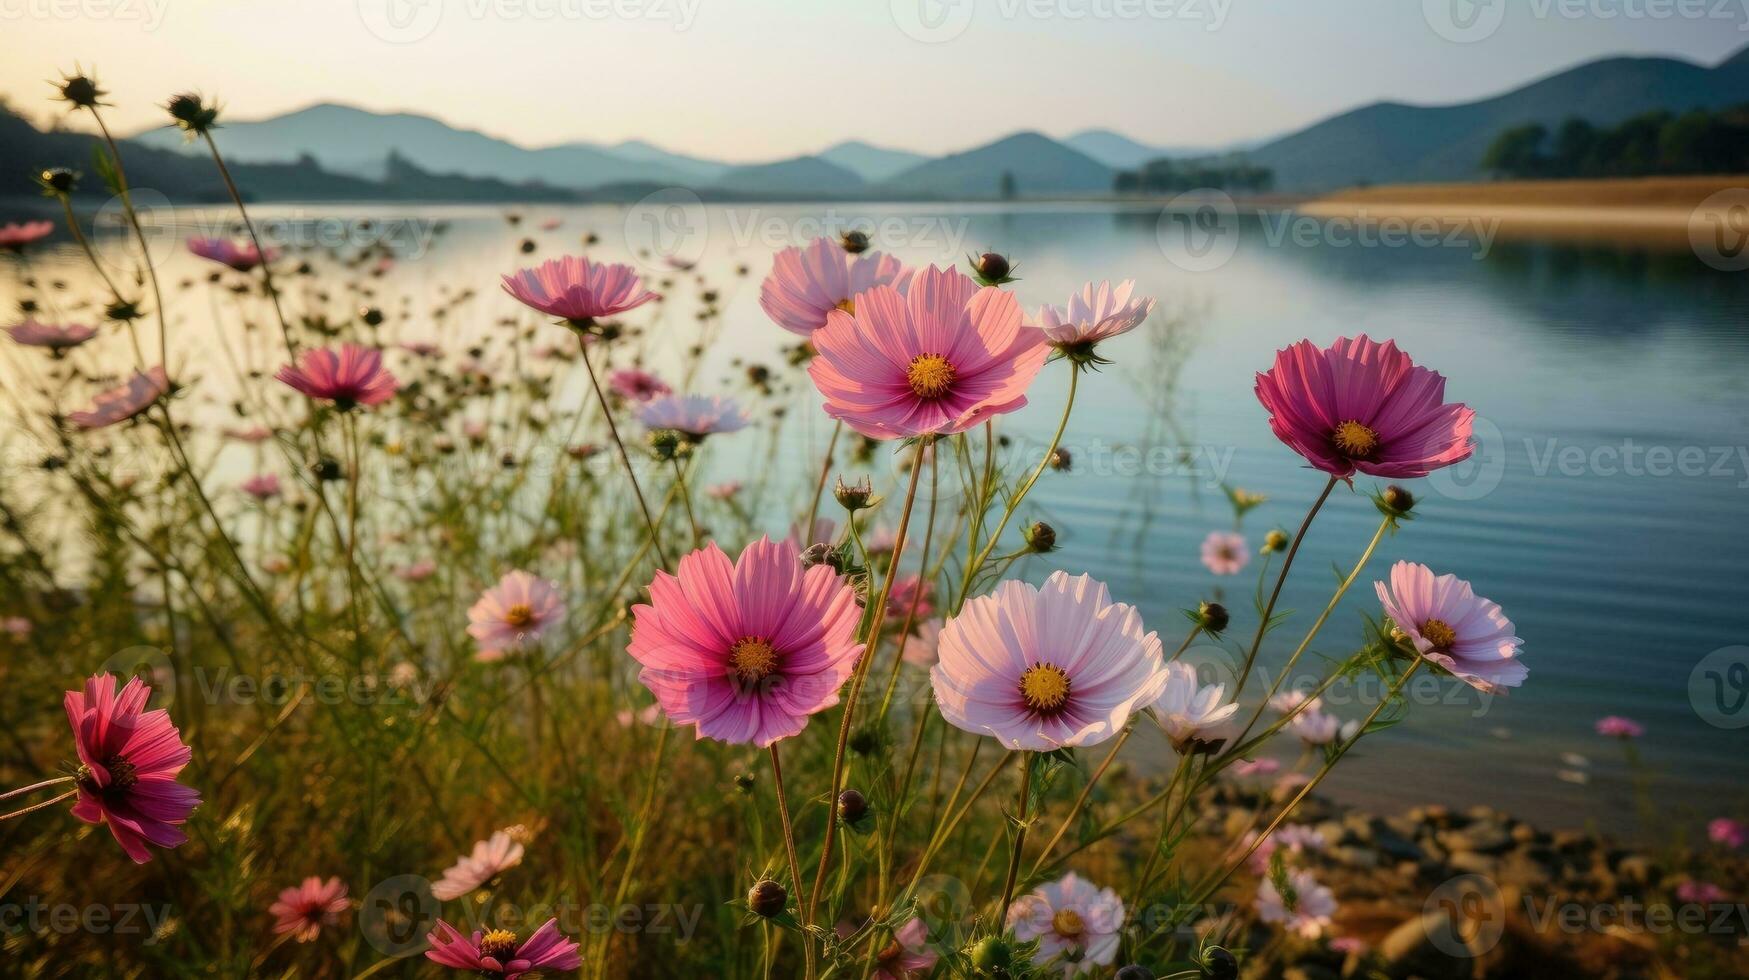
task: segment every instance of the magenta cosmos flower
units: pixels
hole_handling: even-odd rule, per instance
[[[840,686],[850,677],[862,648],[855,635],[861,612],[853,590],[826,564],[803,569],[795,544],[762,539],[749,545],[733,563],[714,542],[680,559],[677,576],[659,570],[649,588],[651,603],[636,605],[629,654],[643,666],[638,679],[653,692],[672,723],[696,725],[697,737],[762,747],[802,731],[811,715],[838,703]]]
[[[564,617],[564,608],[559,591],[554,585],[525,571],[516,570],[505,574],[497,585],[485,591],[468,612],[470,622],[467,631],[477,642],[482,653],[497,653],[522,647],[526,643],[536,641]]]
[[[1081,972],[1097,972],[1097,967],[1111,965],[1117,953],[1125,914],[1123,903],[1113,889],[1098,886],[1070,872],[1060,879],[1019,898],[1010,906],[1006,924],[1021,942],[1039,941],[1032,961],[1039,966],[1053,965],[1061,968],[1065,977]]]
[[[1255,904],[1259,917],[1263,921],[1280,925],[1284,929],[1305,939],[1316,939],[1329,928],[1338,906],[1332,890],[1318,883],[1310,871],[1296,870],[1286,874],[1290,889],[1285,895],[1268,879],[1260,885]]]
[[[618,369],[609,373],[609,386],[619,395],[632,401],[646,402],[656,397],[672,394],[672,389],[655,375],[645,371],[634,369]]]
[[[761,287],[760,304],[773,321],[783,328],[806,338],[825,325],[831,310],[854,311],[854,297],[876,286],[889,286],[904,293],[913,273],[894,258],[873,250],[852,256],[839,244],[826,238],[816,238],[804,248],[789,247],[776,254],[772,270]]]
[[[594,263],[583,257],[567,256],[503,277],[503,288],[512,296],[529,307],[579,326],[590,326],[594,321],[628,311],[660,297],[643,287],[641,277],[632,267],[621,264]]]
[[[297,942],[306,943],[317,939],[323,927],[337,925],[350,905],[347,886],[337,878],[322,879],[313,876],[305,878],[300,885],[281,890],[277,899],[269,908],[269,913],[275,917],[274,934],[291,934]]]
[[[824,397],[826,413],[872,439],[890,439],[959,432],[1026,405],[1025,391],[1050,354],[1042,331],[1022,324],[1021,309],[1011,293],[992,287],[982,287],[956,271],[929,267],[913,276],[906,294],[888,286],[878,286],[857,295],[854,315],[835,309],[811,339],[819,354],[809,363],[809,374]]]
[[[1445,377],[1416,364],[1391,341],[1380,345],[1363,335],[1355,339],[1342,338],[1323,350],[1307,340],[1280,351],[1271,370],[1256,376],[1256,394],[1270,414],[1270,426],[1280,440],[1304,457],[1313,467],[1338,478],[1350,478],[1355,471],[1386,478],[1417,478],[1470,457],[1473,411],[1463,404],[1444,402]]]
[[[1249,561],[1249,551],[1244,537],[1236,533],[1213,531],[1205,539],[1201,547],[1201,561],[1215,575],[1233,575],[1242,570]]]
[[[464,896],[476,890],[503,872],[519,864],[525,853],[524,845],[513,838],[507,831],[500,830],[493,833],[489,839],[477,842],[469,855],[459,858],[456,864],[444,871],[439,881],[433,884],[431,891],[433,896],[441,901],[447,901]]]
[[[427,958],[441,965],[511,980],[535,971],[571,971],[581,966],[578,944],[559,933],[556,919],[550,919],[526,941],[519,944],[515,932],[497,929],[484,933],[476,931],[467,937],[445,922],[439,920],[436,929],[427,936],[432,948],[425,953]]]
[[[1041,751],[1099,743],[1121,732],[1132,712],[1158,699],[1167,681],[1161,642],[1155,632],[1144,633],[1140,615],[1129,605],[1111,602],[1106,587],[1085,574],[1074,577],[1056,570],[1040,589],[1014,579],[1001,583],[993,594],[972,599],[943,629],[937,641],[938,662],[930,671],[937,704],[945,719],[963,730],[994,737],[1007,748]]]
[[[33,320],[28,320],[20,324],[7,328],[7,332],[14,341],[22,345],[47,348],[53,356],[59,357],[68,350],[78,347],[97,335],[96,328],[81,324],[49,325]]]
[[[42,220],[19,223],[8,223],[0,227],[0,249],[17,251],[46,237],[52,233],[54,226],[52,221]]]
[[[300,354],[296,366],[284,365],[275,375],[276,379],[314,399],[330,401],[343,412],[360,405],[375,406],[392,398],[398,387],[397,378],[383,367],[381,350],[348,343],[336,350],[326,349],[307,350]]]
[[[1595,724],[1595,732],[1602,736],[1629,739],[1636,739],[1642,737],[1645,733],[1645,727],[1636,721],[1625,717],[1612,715],[1599,719]]]
[[[140,678],[132,678],[117,692],[115,676],[103,673],[87,679],[83,691],[67,691],[64,702],[80,764],[76,780],[78,799],[71,813],[88,824],[105,823],[128,856],[138,864],[152,859],[148,844],[173,849],[188,840],[179,827],[201,801],[197,791],[175,780],[192,755],[165,709],[144,710],[151,690]]]
[[[929,944],[926,924],[919,918],[913,917],[895,932],[892,941],[876,954],[874,976],[879,980],[914,980],[928,975],[940,957]]]
[[[281,492],[281,484],[277,475],[269,473],[256,475],[244,480],[240,485],[240,489],[258,501],[265,501],[278,496]]]
[[[1040,308],[1038,322],[1052,344],[1069,350],[1082,349],[1090,352],[1092,345],[1132,330],[1143,322],[1156,306],[1153,298],[1133,296],[1134,280],[1126,280],[1114,286],[1108,280],[1096,284],[1089,282],[1062,307],[1047,305]]]
[[[248,271],[260,265],[263,259],[262,254],[253,243],[239,243],[226,239],[207,237],[198,237],[187,240],[187,247],[191,253],[226,266],[240,272]],[[271,258],[275,255],[270,249],[267,256]]]
[[[1749,825],[1729,818],[1716,818],[1708,823],[1708,837],[1713,842],[1734,849],[1740,849],[1749,844]]]
[[[68,414],[68,420],[80,428],[88,430],[105,427],[136,418],[169,393],[172,386],[163,367],[158,365],[145,374],[135,373],[126,383],[97,395],[89,408]]]
[[[1522,685],[1529,671],[1519,659],[1520,639],[1514,635],[1514,628],[1496,603],[1475,595],[1469,583],[1450,575],[1435,575],[1427,566],[1400,560],[1391,569],[1389,582],[1376,582],[1375,589],[1386,614],[1421,656],[1479,690],[1490,692]]]
[[[648,400],[638,411],[639,420],[650,429],[657,430],[665,429],[677,431],[697,442],[709,435],[737,431],[749,425],[749,420],[740,407],[731,399],[721,396],[687,395],[665,395]]]

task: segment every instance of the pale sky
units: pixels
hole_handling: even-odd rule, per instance
[[[808,154],[847,137],[929,153],[963,149],[1025,127],[1060,136],[1088,127],[1109,127],[1155,145],[1209,146],[1280,133],[1375,99],[1441,104],[1488,95],[1581,61],[1612,54],[1661,54],[1711,64],[1749,43],[1748,0],[1090,0],[0,0],[0,93],[40,122],[51,109],[49,81],[79,63],[111,91],[111,120],[125,132],[165,121],[159,104],[190,87],[220,98],[233,119],[261,118],[322,101],[419,112],[528,145],[641,138],[678,151],[740,161]]]

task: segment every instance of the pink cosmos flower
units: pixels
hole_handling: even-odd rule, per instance
[[[567,256],[503,277],[503,289],[523,304],[554,317],[583,325],[633,309],[659,297],[645,289],[636,270],[624,264],[593,263],[584,257]]]
[[[1347,936],[1330,939],[1329,944],[1332,951],[1346,955],[1364,953],[1368,948],[1366,943],[1358,937]]]
[[[1328,928],[1337,909],[1337,903],[1331,890],[1317,882],[1310,871],[1296,870],[1287,873],[1292,895],[1283,897],[1272,881],[1266,880],[1261,884],[1256,899],[1256,907],[1261,921],[1279,924],[1288,931],[1307,939],[1316,939]]]
[[[245,480],[240,485],[240,489],[258,501],[265,501],[278,496],[281,492],[281,485],[277,474],[258,474]]]
[[[1520,639],[1513,634],[1514,627],[1496,603],[1474,595],[1470,584],[1449,574],[1436,576],[1427,566],[1401,560],[1392,566],[1389,583],[1377,582],[1374,586],[1385,613],[1421,656],[1479,690],[1492,693],[1522,685],[1529,672],[1519,658]]]
[[[1071,976],[1077,972],[1095,972],[1096,967],[1110,965],[1116,956],[1125,915],[1124,903],[1111,888],[1102,889],[1070,872],[1061,879],[1041,886],[1029,894],[1017,898],[1009,908],[1006,924],[1020,942],[1039,941],[1032,961],[1039,966],[1051,964],[1062,967],[1064,976]]]
[[[972,599],[944,628],[938,642],[938,662],[930,672],[937,704],[945,720],[964,730],[994,737],[1007,748],[1041,751],[1100,743],[1122,731],[1132,712],[1158,699],[1168,679],[1158,634],[1144,631],[1140,615],[1132,606],[1112,602],[1105,586],[1084,574],[1073,578],[1059,569],[1039,588],[1016,580],[1003,581],[992,594]]]
[[[1132,297],[1134,280],[1126,280],[1114,286],[1108,281],[1086,283],[1079,292],[1071,296],[1065,307],[1047,305],[1040,308],[1037,321],[1053,345],[1071,347],[1093,344],[1132,330],[1146,319],[1155,307],[1155,300],[1147,297]]]
[[[20,640],[28,638],[34,630],[34,624],[28,619],[21,616],[10,616],[0,620],[0,630],[15,640]]]
[[[1014,411],[1026,405],[1025,391],[1051,353],[1039,328],[1023,326],[1020,308],[1012,294],[994,287],[981,287],[960,272],[930,267],[915,274],[905,294],[890,286],[877,286],[857,295],[855,315],[834,309],[811,340],[820,354],[809,362],[808,373],[825,399],[825,411],[867,437],[882,440],[965,431],[997,415]]]
[[[0,249],[14,251],[21,250],[24,246],[32,244],[52,234],[54,226],[53,222],[45,220],[20,223],[8,223],[0,227]]]
[[[785,541],[801,552],[815,544],[824,544],[831,546],[837,539],[837,524],[829,517],[816,517],[810,529],[804,534],[800,521],[791,522]]]
[[[927,976],[940,957],[929,945],[926,924],[919,918],[913,917],[897,930],[891,942],[876,954],[874,976],[879,980],[910,980]]]
[[[437,566],[434,560],[428,559],[420,559],[396,570],[395,574],[404,581],[411,582],[419,582],[429,578],[437,572]]]
[[[440,356],[442,351],[440,346],[431,342],[411,341],[398,344],[402,350],[422,358],[434,358]]]
[[[713,543],[680,559],[677,576],[659,570],[649,588],[651,603],[636,605],[629,654],[643,666],[638,679],[653,692],[673,724],[696,726],[697,737],[762,747],[802,731],[811,715],[836,704],[862,650],[855,635],[861,612],[854,591],[826,564],[803,569],[796,546],[763,538],[749,545],[734,563]]]
[[[706,489],[706,494],[714,499],[725,501],[733,500],[743,489],[743,482],[731,480],[710,485]]]
[[[1627,739],[1636,739],[1642,737],[1645,733],[1644,727],[1639,723],[1629,718],[1618,716],[1607,716],[1595,722],[1595,730],[1598,735],[1609,737],[1617,737]]]
[[[1338,717],[1313,708],[1306,708],[1292,718],[1287,725],[1288,729],[1309,745],[1318,746],[1329,744],[1338,740],[1341,734],[1342,723]]]
[[[512,980],[535,971],[568,971],[577,969],[581,964],[578,944],[559,933],[556,919],[550,919],[519,946],[515,932],[499,929],[484,933],[476,931],[467,937],[445,922],[439,920],[436,929],[427,936],[432,948],[426,952],[427,958],[438,964],[478,974]]]
[[[1235,575],[1246,566],[1250,557],[1248,547],[1243,536],[1236,533],[1211,531],[1201,546],[1201,562],[1215,575]]]
[[[262,263],[262,254],[253,243],[240,243],[220,238],[198,237],[187,240],[187,247],[193,254],[216,262],[238,271],[249,271]],[[271,248],[268,252],[268,258],[274,258],[276,254]]]
[[[133,861],[144,864],[152,859],[147,844],[173,849],[188,840],[179,827],[201,801],[197,791],[175,780],[192,755],[165,709],[144,710],[151,690],[140,678],[131,678],[118,692],[114,675],[99,674],[87,679],[83,691],[67,691],[63,700],[81,765],[77,775],[78,800],[71,813],[88,824],[106,823],[118,843]]]
[[[519,864],[524,856],[524,846],[515,840],[504,829],[494,832],[488,840],[478,841],[470,854],[459,858],[455,864],[444,871],[439,881],[432,885],[431,894],[440,901],[447,901],[462,897],[478,889],[505,871]]]
[[[824,326],[832,310],[853,312],[855,297],[876,286],[889,286],[903,294],[912,276],[912,270],[905,268],[897,259],[874,250],[852,255],[831,239],[817,237],[804,248],[790,247],[779,252],[761,290],[760,304],[773,321],[785,329],[805,337]]]
[[[343,412],[359,405],[374,406],[393,398],[398,386],[397,379],[382,366],[382,351],[346,342],[338,350],[312,349],[299,354],[297,366],[285,365],[275,375],[276,379],[314,399],[331,401]]]
[[[1321,698],[1310,697],[1305,691],[1290,689],[1271,698],[1268,703],[1270,708],[1282,714],[1289,714],[1299,709],[1302,704],[1307,704],[1306,710],[1313,711],[1321,709],[1322,705]]]
[[[1261,757],[1254,760],[1247,760],[1239,762],[1232,767],[1232,772],[1235,778],[1246,778],[1254,776],[1266,776],[1273,775],[1280,771],[1281,763],[1276,759],[1269,757]]]
[[[1749,825],[1727,818],[1717,818],[1708,823],[1708,837],[1713,842],[1734,849],[1740,849],[1749,844]]]
[[[1168,738],[1179,751],[1184,752],[1193,742],[1212,742],[1222,739],[1221,730],[1239,709],[1237,702],[1225,703],[1225,684],[1200,685],[1196,667],[1183,661],[1176,661],[1166,665],[1168,677],[1160,696],[1151,706],[1155,716]]]
[[[914,616],[918,622],[934,615],[935,584],[916,575],[907,575],[899,578],[894,582],[889,596],[886,616],[901,624],[907,616]],[[913,602],[916,608],[913,614]]]
[[[272,437],[272,430],[265,425],[254,425],[256,426],[226,428],[223,433],[226,438],[248,444],[258,444]]]
[[[101,428],[133,419],[146,411],[171,391],[171,384],[161,365],[144,374],[136,373],[124,384],[97,395],[89,409],[70,413],[67,418],[79,428],[87,430]]]
[[[539,640],[543,633],[564,619],[564,607],[559,591],[554,585],[525,571],[515,570],[506,574],[495,587],[485,591],[468,612],[470,622],[467,631],[476,641],[482,651],[503,651],[520,648],[526,643]]]
[[[305,878],[300,885],[286,888],[280,892],[277,900],[271,904],[268,911],[276,919],[272,930],[276,935],[290,933],[298,943],[312,942],[319,937],[322,927],[337,925],[350,906],[347,886],[335,876],[325,881],[315,876]]]
[[[1686,903],[1706,905],[1721,903],[1726,899],[1726,892],[1715,884],[1688,879],[1679,884],[1676,889],[1676,894],[1679,900]]]
[[[697,442],[712,434],[735,432],[749,425],[748,418],[733,400],[722,396],[678,395],[671,394],[654,398],[645,402],[638,411],[639,420],[650,429],[668,429],[678,431]]]
[[[633,401],[646,402],[658,396],[670,395],[673,390],[655,375],[645,371],[634,369],[617,369],[609,374],[609,385],[620,396]]]
[[[1329,348],[1319,349],[1308,339],[1278,352],[1273,369],[1256,377],[1256,395],[1270,414],[1270,424],[1277,437],[1316,468],[1337,478],[1350,478],[1355,471],[1386,478],[1417,478],[1470,457],[1473,411],[1463,404],[1444,402],[1445,377],[1416,364],[1391,341],[1380,345],[1363,335],[1355,339],[1340,338]]]
[[[7,332],[14,341],[22,345],[47,348],[54,357],[60,357],[68,350],[78,347],[96,336],[97,330],[90,326],[77,324],[51,325],[32,320],[6,328]]]
[[[904,662],[923,668],[933,667],[939,660],[939,639],[945,624],[942,618],[933,618],[920,623],[915,630],[915,634],[906,641],[902,657]]]

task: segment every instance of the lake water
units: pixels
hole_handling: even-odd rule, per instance
[[[1378,614],[1370,583],[1400,557],[1469,579],[1515,621],[1531,676],[1523,690],[1487,702],[1450,688],[1352,756],[1329,785],[1341,796],[1391,807],[1417,802],[1501,805],[1551,824],[1634,830],[1623,747],[1591,732],[1600,715],[1627,714],[1648,727],[1640,747],[1658,802],[1684,823],[1744,809],[1749,741],[1749,710],[1734,702],[1749,665],[1749,634],[1749,581],[1742,568],[1749,510],[1749,273],[1719,273],[1691,255],[1594,246],[1460,242],[1383,247],[1283,234],[1273,219],[1245,224],[1225,262],[1162,245],[1159,210],[1119,206],[689,206],[677,208],[530,208],[516,229],[492,208],[262,208],[259,215],[332,219],[323,229],[367,236],[441,219],[449,227],[428,248],[408,250],[367,296],[329,296],[333,310],[367,300],[409,315],[385,328],[394,339],[440,339],[451,349],[520,311],[496,292],[496,275],[523,262],[514,245],[525,236],[540,243],[535,257],[575,248],[586,230],[602,237],[591,252],[618,260],[650,241],[679,255],[723,293],[723,326],[695,388],[743,390],[741,362],[779,363],[792,337],[768,323],[756,300],[774,248],[847,223],[873,228],[876,245],[912,263],[963,261],[966,253],[995,247],[1015,259],[1023,306],[1060,301],[1086,278],[1131,278],[1162,303],[1156,325],[1101,349],[1116,362],[1085,383],[1065,440],[1075,469],[1041,481],[1033,509],[1059,528],[1062,551],[1021,567],[1033,579],[1056,567],[1094,573],[1174,645],[1184,632],[1179,610],[1218,593],[1235,611],[1229,648],[1249,640],[1257,565],[1219,581],[1197,561],[1202,537],[1233,522],[1221,482],[1269,496],[1243,525],[1253,546],[1275,525],[1293,530],[1323,483],[1271,435],[1251,386],[1276,349],[1306,336],[1320,343],[1361,332],[1390,339],[1449,378],[1448,395],[1478,410],[1478,460],[1438,479],[1413,482],[1418,518],[1383,546],[1312,652],[1340,658],[1360,642],[1360,613]],[[1339,487],[1310,533],[1280,605],[1300,612],[1265,644],[1279,663],[1379,522],[1368,500]],[[1029,409],[1003,420],[1019,467],[1054,429],[1066,394],[1067,368],[1055,363],[1039,379]],[[696,340],[693,274],[669,272],[671,303],[648,333],[649,361],[659,372]],[[777,456],[782,473],[812,469],[830,430],[804,380]],[[202,336],[227,298],[197,285],[174,300],[178,337]],[[1691,676],[1707,656],[1724,694],[1723,708],[1691,698]],[[39,276],[89,282],[68,250],[37,258]],[[725,444],[709,461],[716,479],[745,476],[751,453]],[[439,326],[422,312],[466,288],[481,296]],[[165,249],[171,281],[208,271],[172,246]],[[1358,718],[1367,706],[1336,698],[1333,711]],[[878,456],[875,475],[891,487],[897,469]],[[184,231],[203,216],[179,213]]]

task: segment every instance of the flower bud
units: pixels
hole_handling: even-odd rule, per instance
[[[800,559],[805,568],[825,564],[831,565],[836,569],[838,564],[836,551],[829,545],[825,543],[816,543],[811,545],[801,553]]]
[[[1401,516],[1411,511],[1415,503],[1413,495],[1407,490],[1397,485],[1388,485],[1379,498],[1382,505],[1392,516]]]
[[[311,466],[311,472],[321,481],[331,482],[341,479],[343,474],[341,465],[338,461],[331,458],[323,457]]]
[[[974,277],[984,286],[993,286],[1013,281],[1010,275],[1012,268],[1007,258],[996,252],[986,252],[976,258],[973,262]]]
[[[384,315],[380,309],[375,307],[365,307],[360,309],[360,319],[368,326],[374,328],[379,326],[383,323],[385,319]]]
[[[47,195],[56,196],[70,194],[76,189],[78,176],[76,172],[66,168],[49,168],[41,171],[36,179]]]
[[[856,755],[867,756],[879,750],[881,743],[881,737],[875,729],[864,727],[852,733],[849,743],[849,747]]]
[[[1012,961],[1012,948],[1005,938],[999,935],[994,935],[982,939],[973,946],[970,952],[970,959],[979,976],[1003,977],[1008,975]]]
[[[1222,947],[1215,946],[1207,949],[1202,956],[1201,965],[1202,969],[1201,974],[1204,980],[1235,980],[1239,975],[1239,964],[1234,954]]]
[[[1138,964],[1129,964],[1119,969],[1116,974],[1115,980],[1156,980],[1153,971]]]
[[[1049,524],[1041,521],[1034,523],[1027,527],[1023,533],[1024,540],[1035,553],[1048,553],[1056,548],[1056,530]]]
[[[655,456],[662,460],[671,460],[681,455],[682,435],[676,431],[671,429],[660,429],[649,432],[647,436],[647,442]]]
[[[851,485],[846,485],[840,476],[834,490],[834,496],[838,503],[851,513],[870,507],[874,500],[871,481],[866,477]]]
[[[61,98],[78,108],[95,108],[99,103],[99,99],[107,93],[101,90],[93,79],[83,75],[75,75],[64,78],[59,90]]]
[[[139,318],[141,314],[137,305],[132,302],[118,299],[105,307],[105,318],[121,322],[126,322]]]
[[[774,880],[768,878],[760,880],[753,885],[747,896],[748,905],[753,912],[765,918],[772,918],[784,912],[786,908],[788,895],[784,887]]]
[[[198,94],[184,93],[172,98],[166,106],[168,113],[184,131],[192,136],[204,134],[216,124],[218,110],[216,106],[204,104]]]
[[[1070,472],[1072,468],[1072,456],[1068,449],[1059,446],[1052,454],[1050,461],[1050,466],[1054,471],[1063,472]]]
[[[1205,631],[1211,634],[1220,634],[1228,627],[1230,620],[1229,612],[1224,606],[1218,603],[1204,601],[1200,603],[1196,619]]]
[[[735,775],[734,782],[736,789],[743,794],[751,793],[755,785],[755,777],[752,772],[743,771]]]
[[[1263,548],[1263,553],[1278,553],[1286,550],[1290,543],[1290,539],[1286,532],[1280,529],[1273,529],[1266,533]]]
[[[870,244],[867,234],[861,231],[851,230],[843,233],[840,237],[840,245],[848,254],[860,254],[869,248]]]
[[[869,805],[865,795],[854,789],[845,789],[837,796],[836,811],[838,819],[844,823],[853,825],[859,822],[868,815]]]

